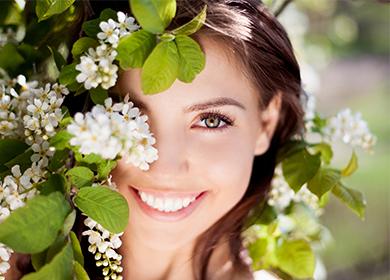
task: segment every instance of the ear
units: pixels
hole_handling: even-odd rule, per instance
[[[282,95],[279,91],[272,99],[269,103],[266,109],[261,112],[260,115],[261,121],[261,125],[259,129],[256,141],[255,151],[255,155],[257,156],[265,153],[269,147],[272,138],[278,123],[279,118],[280,114],[282,99]]]

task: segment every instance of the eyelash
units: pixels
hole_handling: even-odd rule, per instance
[[[234,119],[233,119],[225,114],[224,114],[220,111],[215,109],[208,112],[202,113],[200,116],[200,120],[203,121],[209,118],[216,118],[226,123],[227,124],[221,127],[211,128],[210,128],[206,126],[204,127],[200,127],[200,128],[205,130],[208,132],[221,132],[230,127],[234,125]]]

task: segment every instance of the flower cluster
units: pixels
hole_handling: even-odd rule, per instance
[[[4,46],[5,45],[10,42],[17,42],[16,37],[16,35],[13,29],[8,27],[4,30],[1,26],[0,28],[0,47]]]
[[[269,195],[269,197],[267,201],[268,205],[272,206],[280,213],[289,206],[291,202],[302,202],[314,210],[317,216],[321,216],[323,209],[319,207],[318,201],[318,197],[308,190],[306,184],[296,193],[292,190],[286,181],[283,176],[281,167],[279,165],[275,170],[275,174],[272,180],[271,185],[271,189]]]
[[[111,98],[106,98],[104,105],[97,105],[92,108],[91,112],[87,112],[84,116],[82,113],[75,113],[74,120],[66,129],[74,136],[70,141],[70,145],[79,146],[80,153],[85,154],[95,153],[101,156],[105,159],[115,159],[118,155],[124,157],[127,163],[131,163],[143,170],[148,170],[150,163],[157,159],[157,149],[151,146],[155,143],[155,139],[149,131],[149,126],[146,122],[148,118],[144,115],[140,115],[139,108],[133,107],[133,103],[128,101],[128,94],[122,102],[113,104]]]
[[[4,280],[6,279],[2,276],[1,275],[4,275],[9,268],[10,268],[10,264],[8,262],[13,252],[13,250],[0,243],[0,276],[0,280]]]
[[[77,82],[84,83],[85,89],[97,88],[100,84],[103,89],[107,89],[115,85],[117,77],[118,66],[114,64],[115,57],[117,56],[116,48],[120,38],[140,28],[139,26],[133,22],[136,20],[132,17],[128,17],[122,12],[117,13],[118,22],[110,18],[107,22],[102,21],[99,26],[102,31],[97,34],[100,45],[95,49],[90,47],[87,54],[80,57],[80,63],[76,65],[76,69],[81,73],[76,76]]]
[[[121,275],[119,275],[123,270],[121,264],[122,256],[114,250],[117,249],[121,246],[122,242],[121,243],[120,237],[124,233],[117,234],[113,234],[108,231],[91,218],[85,218],[84,223],[89,229],[83,232],[81,235],[88,236],[88,241],[90,244],[88,251],[95,255],[96,266],[103,267],[102,272],[105,280],[114,279],[120,280],[123,279]]]
[[[376,142],[376,138],[370,131],[366,122],[363,120],[360,112],[353,114],[351,110],[348,108],[341,111],[334,117],[330,118],[328,123],[324,130],[325,137],[329,139],[330,141],[341,140],[346,144],[348,144],[354,147],[361,147],[366,150],[370,151]]]

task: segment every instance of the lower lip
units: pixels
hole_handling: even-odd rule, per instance
[[[171,212],[163,212],[153,208],[148,205],[142,201],[139,195],[137,190],[131,187],[130,186],[131,192],[135,198],[138,204],[144,213],[156,220],[166,222],[174,222],[179,221],[185,218],[191,214],[197,207],[205,197],[207,192],[203,192],[188,206],[177,211]]]

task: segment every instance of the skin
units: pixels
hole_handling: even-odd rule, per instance
[[[191,279],[193,274],[191,264],[191,254],[197,237],[237,204],[247,189],[251,173],[254,156],[262,154],[267,150],[278,120],[280,105],[280,95],[276,95],[265,110],[259,110],[259,94],[245,77],[241,68],[235,59],[227,54],[223,46],[211,40],[200,37],[198,41],[206,55],[206,67],[191,83],[183,83],[178,80],[166,91],[153,95],[143,95],[141,88],[141,69],[132,69],[122,73],[119,78],[117,88],[121,95],[130,94],[130,100],[139,100],[146,105],[140,112],[148,115],[150,128],[156,140],[155,146],[158,150],[158,160],[152,163],[149,170],[144,171],[121,160],[113,171],[112,178],[129,203],[130,213],[129,224],[122,238],[123,244],[119,252],[123,255],[124,279]],[[129,185],[145,191],[182,193],[208,191],[207,196],[192,214],[184,219],[176,222],[165,222],[157,221],[142,212],[130,191]],[[210,273],[217,279],[222,279],[231,272],[228,263],[228,249],[225,243],[221,242],[211,260]],[[186,107],[205,102],[218,97],[229,97],[242,104],[245,109],[232,105],[225,105],[193,112],[183,112]],[[235,120],[231,127],[221,120],[210,118],[201,121],[201,114],[215,109]],[[207,126],[217,126],[208,132]]]

